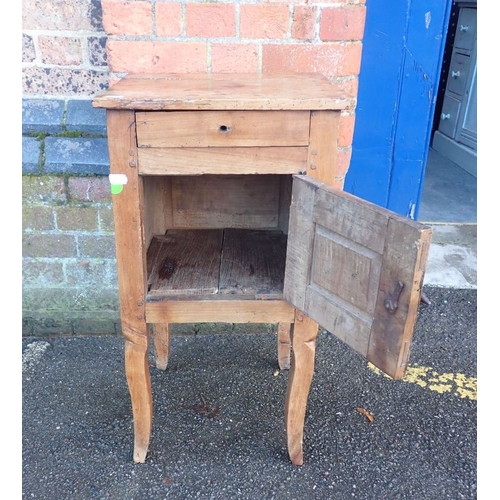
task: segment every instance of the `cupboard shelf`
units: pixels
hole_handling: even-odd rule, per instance
[[[282,299],[286,254],[287,236],[278,230],[264,230],[230,229],[169,230],[163,235],[154,235],[147,253],[148,287],[146,302],[157,302],[176,299],[211,300],[219,298],[227,300],[233,297],[238,299],[261,300]]]

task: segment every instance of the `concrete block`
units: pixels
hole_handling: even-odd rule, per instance
[[[26,174],[34,174],[39,173],[39,161],[41,150],[40,141],[32,137],[28,137],[22,136],[22,172]]]
[[[37,336],[44,335],[54,335],[58,336],[65,335],[74,335],[73,327],[72,322],[64,319],[61,320],[52,318],[45,318],[37,321],[32,320],[33,328],[33,335]]]
[[[106,135],[106,110],[104,109],[93,108],[90,100],[70,100],[67,105],[66,126],[67,131],[78,130],[90,133]]]
[[[78,319],[73,321],[73,330],[75,335],[117,335],[116,322],[109,319],[102,319],[96,318],[94,319]]]
[[[62,128],[65,105],[63,100],[33,99],[22,99],[22,134],[35,133],[44,133],[53,134],[62,132]]]
[[[103,138],[77,138],[55,137],[47,137],[45,140],[45,173],[65,173],[89,175],[105,175],[109,174],[109,160],[107,139]]]

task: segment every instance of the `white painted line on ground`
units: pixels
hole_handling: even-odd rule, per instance
[[[22,355],[22,371],[25,372],[31,368],[41,359],[46,349],[51,345],[47,342],[41,341],[37,341],[27,345],[26,349]]]

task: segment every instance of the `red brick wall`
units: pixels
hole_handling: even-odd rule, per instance
[[[278,72],[282,71],[317,72],[344,82],[346,90],[355,93],[360,65],[365,16],[364,0],[344,0],[315,2],[314,0],[271,1],[201,2],[194,0],[171,1],[127,0],[102,0],[103,26],[108,36],[107,50],[109,69],[112,74],[131,72]]]

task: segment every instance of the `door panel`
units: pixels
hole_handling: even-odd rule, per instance
[[[409,349],[417,315],[431,234],[430,228],[347,193],[336,190],[306,176],[294,176],[284,289],[284,298],[297,308],[365,357],[376,366],[395,379],[404,377],[409,355]]]
[[[376,299],[375,289],[380,273],[381,262],[380,255],[369,248],[354,242],[330,231],[320,224],[316,224],[314,255],[324,257],[313,259],[312,268],[311,283],[328,294],[334,294],[340,299],[361,311],[374,312]],[[360,281],[357,286],[353,287],[352,282],[359,277]]]

